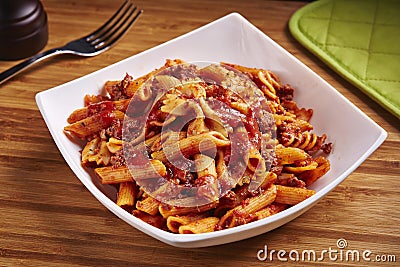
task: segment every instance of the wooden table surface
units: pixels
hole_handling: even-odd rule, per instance
[[[137,0],[136,4],[146,11],[127,35],[114,48],[94,58],[84,58],[65,56],[49,59],[0,86],[0,266],[222,266],[268,266],[270,261],[260,262],[256,253],[267,245],[269,250],[310,250],[321,251],[336,247],[337,240],[343,238],[347,240],[349,249],[362,251],[372,250],[372,259],[376,255],[386,256],[387,261],[393,254],[400,262],[400,213],[399,209],[400,179],[400,121],[327,67],[298,43],[289,33],[287,25],[290,16],[308,2],[251,0],[246,1],[178,0]],[[160,242],[133,228],[112,214],[91,195],[71,171],[62,157],[52,139],[38,110],[34,97],[36,93],[85,75],[195,29],[233,11],[237,11],[326,80],[388,132],[387,140],[357,169],[342,183],[315,206],[300,217],[273,231],[250,239],[214,247],[191,249],[176,248]],[[93,30],[107,19],[120,5],[120,1],[106,0],[91,1],[87,0],[43,0],[49,21],[49,40],[46,48],[56,47]],[[331,261],[327,255],[324,262],[288,262],[297,265],[352,265],[389,266],[395,263],[356,261]],[[0,62],[0,72],[12,66],[17,62]],[[273,264],[285,264],[275,257]]]

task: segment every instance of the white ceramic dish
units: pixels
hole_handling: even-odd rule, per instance
[[[267,232],[292,220],[313,206],[320,199],[333,189],[353,171],[385,140],[387,133],[326,82],[240,15],[235,12],[198,29],[86,76],[37,94],[36,99],[39,108],[55,142],[69,166],[84,185],[101,203],[121,219],[143,232],[170,245],[181,247],[198,247],[222,244],[247,238]],[[81,147],[67,138],[63,131],[68,116],[73,110],[82,107],[84,94],[99,94],[105,80],[122,79],[126,72],[137,77],[163,65],[167,59],[179,58],[188,61],[208,61],[217,62],[222,61],[269,69],[278,74],[282,82],[291,84],[295,89],[295,99],[299,106],[314,109],[314,115],[311,122],[314,126],[317,133],[327,133],[329,141],[334,143],[332,152],[329,157],[332,169],[312,186],[317,191],[315,195],[299,204],[271,217],[234,228],[211,233],[192,235],[181,235],[169,233],[151,226],[136,218],[119,207],[113,201],[113,188],[102,185],[80,165],[80,155]]]

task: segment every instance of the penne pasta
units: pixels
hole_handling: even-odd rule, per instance
[[[161,133],[149,139],[151,139],[149,142],[145,141],[145,144],[150,147],[151,152],[159,151],[163,148],[163,144],[166,143],[173,143],[183,139],[184,138],[186,138],[187,134],[186,132],[175,132],[169,131],[165,133]]]
[[[219,197],[218,184],[218,178],[216,170],[215,163],[214,159],[205,155],[201,154],[196,154],[194,157],[197,174],[197,178],[195,184],[198,188],[198,196],[207,198],[211,201],[217,201]]]
[[[163,146],[163,150],[154,152],[151,154],[152,158],[159,160],[162,162],[166,162],[167,158],[174,159],[183,155],[187,157],[191,156],[200,152],[200,144],[202,151],[206,151],[214,149],[217,147],[225,147],[230,145],[230,141],[225,137],[221,133],[213,131],[193,136],[190,136],[179,141],[178,143],[165,145]]]
[[[298,148],[286,147],[288,148],[278,145],[280,146],[276,146],[275,150],[276,158],[278,162],[279,165],[284,165],[293,164],[297,162],[304,161],[311,159],[311,156],[304,151]]]
[[[196,154],[194,157],[197,173],[198,178],[200,178],[210,176],[215,180],[218,176],[216,170],[215,163],[214,159],[210,157],[203,154]]]
[[[144,212],[151,215],[154,215],[158,213],[158,211],[160,203],[159,201],[150,196],[149,196],[144,199],[136,202],[136,209]]]
[[[125,166],[116,168],[112,166],[108,166],[95,169],[95,173],[100,179],[103,184],[114,184],[124,182],[134,181],[135,180],[130,171],[128,167]],[[164,165],[160,161],[156,160],[151,160],[149,164],[144,165],[140,168],[135,168],[135,176],[140,177],[141,180],[145,179],[157,177],[158,175],[163,176],[166,174],[166,169]]]
[[[318,163],[314,161],[310,162],[308,162],[310,163],[304,166],[286,166],[282,169],[287,172],[292,173],[298,174],[303,172],[316,169],[318,165]]]
[[[289,187],[289,186],[276,185],[276,200],[274,200],[278,203],[291,205],[295,205],[301,202],[315,194],[315,191],[313,190],[302,188]]]
[[[266,218],[275,214],[279,213],[279,212],[284,210],[287,209],[288,205],[284,204],[276,203],[272,203],[266,207],[254,213],[254,214],[256,218],[252,218],[252,220],[257,219],[255,220],[260,220],[264,218]]]
[[[127,73],[121,80],[106,81],[104,87],[105,95],[85,95],[84,106],[71,112],[63,131],[86,142],[82,145],[81,162],[83,166],[94,169],[94,173],[100,182],[118,189],[115,198],[116,204],[139,219],[155,227],[177,234],[200,234],[234,227],[272,216],[313,196],[317,192],[307,188],[329,171],[330,163],[326,155],[332,150],[332,143],[326,143],[327,135],[314,133],[310,120],[313,114],[313,109],[299,108],[293,99],[294,90],[290,85],[282,84],[275,72],[262,68],[253,68],[230,63],[212,64],[205,67],[186,63],[180,59],[168,60],[164,65],[142,76],[134,78]]]
[[[161,215],[157,214],[155,215],[151,215],[147,213],[143,212],[139,210],[133,210],[132,213],[132,215],[153,226],[160,229],[163,229],[165,225],[166,221]]]
[[[222,217],[218,223],[218,227],[221,229],[230,228],[246,223],[246,221],[250,215],[263,208],[275,201],[277,194],[277,189],[275,185],[272,186],[257,196],[249,198],[247,202],[234,208],[230,210]]]
[[[67,119],[67,122],[71,124],[84,119],[92,115],[106,111],[117,110],[123,112],[125,112],[130,102],[130,100],[126,99],[122,100],[114,101],[107,101],[107,100],[91,104],[90,104],[86,107],[78,109],[72,112]]]
[[[74,133],[78,138],[84,138],[90,135],[94,134],[111,125],[114,120],[124,120],[124,113],[115,109],[114,111],[110,112],[104,112],[96,114],[71,124],[64,127],[64,130]]]
[[[136,192],[136,186],[134,182],[122,182],[121,184],[120,182],[119,190],[117,196],[117,200],[116,202],[118,206],[134,206],[135,202]]]
[[[167,227],[171,232],[175,233],[179,233],[179,228],[182,226],[187,225],[195,221],[205,218],[209,216],[207,213],[193,213],[193,214],[169,216],[166,223]]]
[[[213,232],[215,229],[215,227],[219,220],[219,218],[215,217],[207,217],[195,221],[185,225],[180,226],[179,229],[179,233],[182,234],[197,234],[209,232]]]
[[[184,207],[174,206],[170,206],[165,204],[161,204],[159,207],[159,212],[164,218],[168,218],[169,216],[184,215],[194,213],[200,213],[211,210],[212,209],[216,207],[218,203],[217,202],[213,202],[208,204],[200,206]]]
[[[77,109],[72,112],[67,119],[67,122],[71,124],[84,119],[87,117],[88,117],[88,108],[86,107],[78,109]]]

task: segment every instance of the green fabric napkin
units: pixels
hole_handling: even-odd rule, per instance
[[[400,118],[400,0],[321,0],[309,4],[298,10],[291,18],[289,22],[289,28],[294,37],[303,45],[333,69],[388,110]]]

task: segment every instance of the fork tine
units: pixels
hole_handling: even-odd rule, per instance
[[[138,10],[136,13],[137,7],[134,7],[129,14],[120,25],[121,26],[115,29],[111,32],[107,34],[100,43],[95,44],[94,48],[98,50],[105,49],[109,47],[110,47],[117,41],[126,33],[141,14],[142,14],[143,10]]]
[[[94,46],[102,42],[119,30],[127,21],[137,9],[137,7],[136,7],[130,3],[126,10],[125,10],[123,14],[116,19],[116,21],[114,21],[112,25],[108,26],[106,30],[105,30],[94,40],[89,43]]]
[[[98,38],[98,35],[102,34],[105,31],[111,26],[109,26],[116,18],[117,22],[118,22],[121,16],[121,12],[123,16],[124,13],[125,15],[125,11],[124,10],[128,4],[131,5],[132,5],[130,0],[125,0],[125,1],[120,7],[113,15],[110,19],[106,21],[103,25],[98,28],[98,29],[84,37],[82,38],[86,39],[86,41],[90,42]]]

